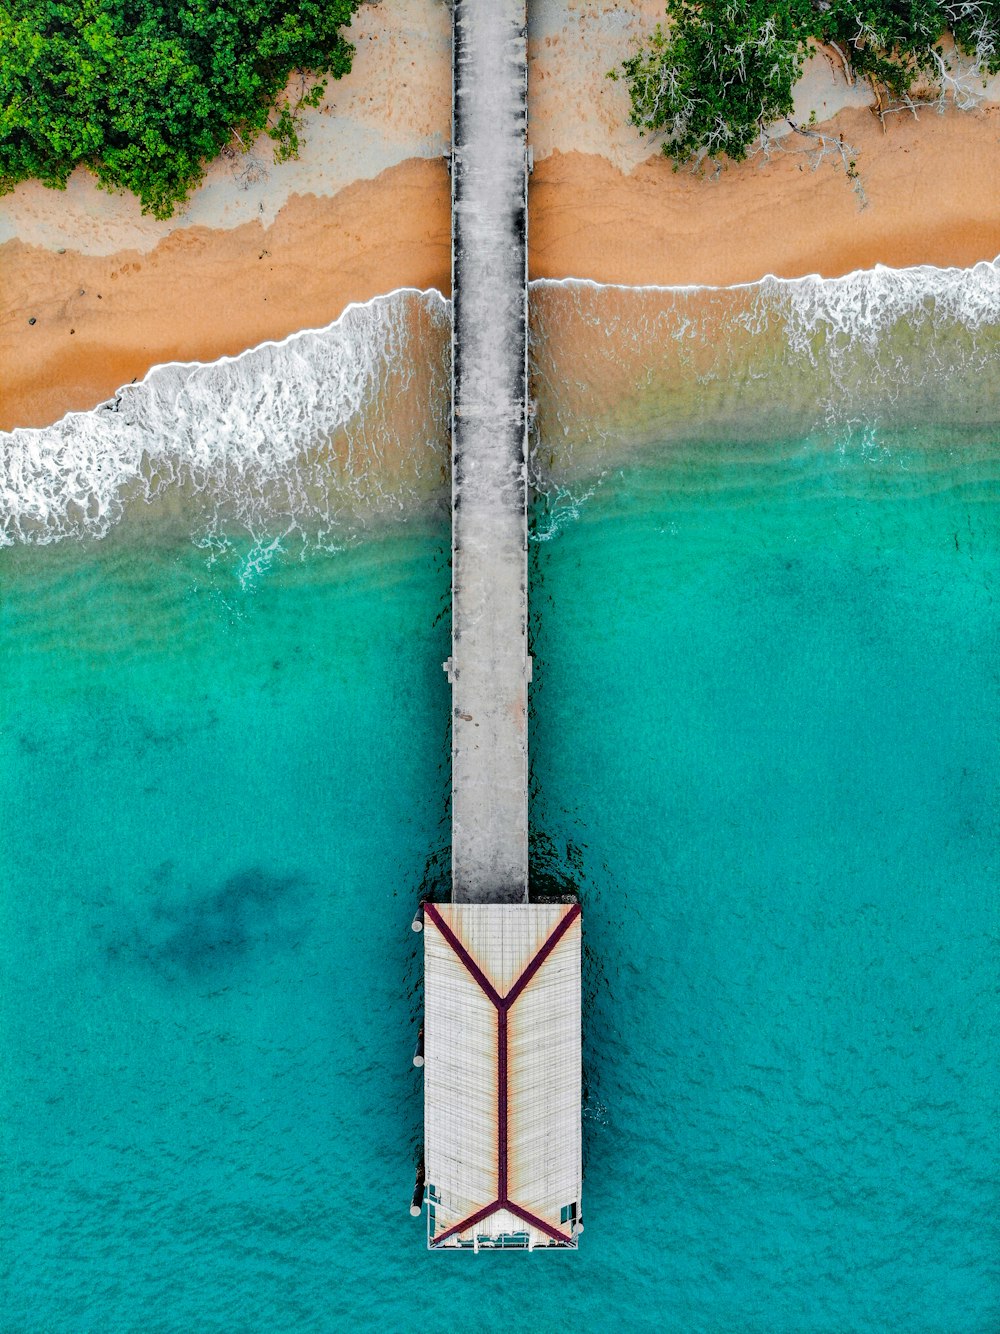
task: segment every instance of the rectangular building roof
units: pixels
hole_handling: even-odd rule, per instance
[[[430,1247],[535,1246],[576,1247],[581,1201],[581,1047],[580,1002],[581,923],[579,905],[521,904],[426,904],[424,913],[425,977],[424,1066],[425,1096],[425,1169]]]

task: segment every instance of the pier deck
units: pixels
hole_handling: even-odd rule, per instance
[[[453,24],[452,271],[454,302],[453,345],[453,440],[452,639],[453,812],[452,897],[455,902],[527,902],[528,858],[527,688],[530,668],[527,654],[526,399],[527,58],[525,0],[455,0]]]
[[[424,959],[424,1158],[410,1211],[426,1204],[431,1249],[576,1249],[582,1228],[581,1075],[581,922],[579,904],[528,902],[527,615],[527,270],[527,115],[526,0],[455,0],[453,24],[452,261],[453,295],[452,656],[448,663],[453,707],[452,903],[423,905]]]
[[[581,1040],[580,1007],[581,945],[580,912],[578,905],[428,904],[425,910],[425,1178],[429,1246],[433,1249],[576,1249],[581,1228]]]

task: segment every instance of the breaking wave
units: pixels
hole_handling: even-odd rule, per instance
[[[635,448],[681,440],[801,437],[820,431],[840,437],[863,428],[897,429],[914,423],[983,422],[996,414],[993,389],[1000,360],[1000,260],[966,269],[922,267],[897,270],[879,267],[828,280],[817,275],[796,279],[765,278],[756,283],[729,287],[624,287],[574,279],[536,282],[532,307],[532,343],[537,429],[537,472],[589,472]]]
[[[724,438],[750,441],[824,432],[836,440],[857,431],[939,422],[985,423],[997,418],[992,391],[1000,359],[1000,260],[967,268],[864,269],[841,278],[774,279],[733,287],[626,287],[576,279],[532,283],[531,336],[533,418],[531,472],[537,491],[557,497],[651,445]],[[0,544],[104,536],[137,503],[194,506],[202,538],[237,527],[267,543],[275,533],[299,532],[309,542],[338,542],[350,531],[447,500],[450,304],[439,292],[400,289],[361,305],[351,305],[335,323],[208,364],[180,363],[159,366],[96,410],[69,414],[54,426],[0,433]]]
[[[137,501],[151,501],[174,489],[198,498],[196,509],[206,530],[234,524],[251,532],[300,529],[320,538],[407,509],[442,492],[445,473],[450,342],[450,306],[438,292],[401,289],[363,304],[350,305],[335,323],[209,363],[174,363],[157,366],[140,382],[122,388],[112,400],[91,411],[70,413],[50,428],[13,430],[0,436],[1,542],[48,542],[67,537],[103,537]]]

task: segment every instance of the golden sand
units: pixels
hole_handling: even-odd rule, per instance
[[[590,11],[566,30],[577,45],[545,36],[534,44],[532,138],[545,148],[530,183],[530,265],[532,277],[582,277],[633,285],[733,284],[764,276],[835,275],[874,265],[968,265],[1000,255],[1000,113],[994,103],[975,111],[891,117],[884,126],[864,108],[850,107],[820,125],[825,134],[856,149],[857,180],[849,180],[836,155],[816,164],[813,141],[790,136],[768,163],[758,158],[709,177],[675,171],[661,155],[642,160],[643,144],[625,124],[622,88],[603,79],[603,56],[584,69],[581,52],[594,50]],[[14,239],[0,246],[0,428],[51,423],[68,410],[91,408],[159,361],[208,360],[337,319],[346,305],[404,286],[449,290],[449,175],[427,134],[442,136],[446,98],[420,128],[424,153],[337,188],[313,164],[302,178],[317,192],[293,194],[271,211],[275,219],[220,227],[175,222],[158,230],[133,226],[134,201],[112,199],[75,184],[69,196],[27,185],[28,209]],[[447,32],[434,30],[422,57],[417,22],[422,0],[405,0],[406,30],[382,32],[382,45],[400,68],[445,65]],[[192,216],[212,216],[211,202],[246,205],[243,195],[221,179],[207,183]],[[80,248],[52,249],[52,235],[72,203]],[[401,153],[414,151],[402,134],[414,113],[407,102],[385,134]],[[350,143],[360,161],[369,129],[362,125]],[[264,186],[269,205],[281,199],[277,175]],[[118,249],[114,238],[134,234],[136,249]],[[314,150],[326,162],[333,141],[325,138]],[[556,83],[574,90],[572,98],[552,95]]]

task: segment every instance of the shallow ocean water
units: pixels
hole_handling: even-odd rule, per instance
[[[423,1221],[407,1216],[421,1127],[420,1074],[409,1064],[419,1011],[419,940],[408,927],[418,889],[439,879],[447,858],[448,519],[433,508],[335,544],[242,533],[234,517],[182,501],[167,515],[134,507],[103,537],[0,551],[0,966],[3,1330],[31,1332],[486,1329],[704,1332],[985,1334],[1000,1327],[997,966],[1000,431],[984,406],[959,419],[946,396],[954,378],[938,340],[935,372],[858,425],[823,422],[772,438],[763,428],[655,436],[666,409],[657,386],[602,417],[600,441],[539,498],[532,555],[532,808],[535,868],[579,885],[585,925],[585,1231],[578,1254],[427,1256]],[[543,446],[560,411],[542,402]]]

